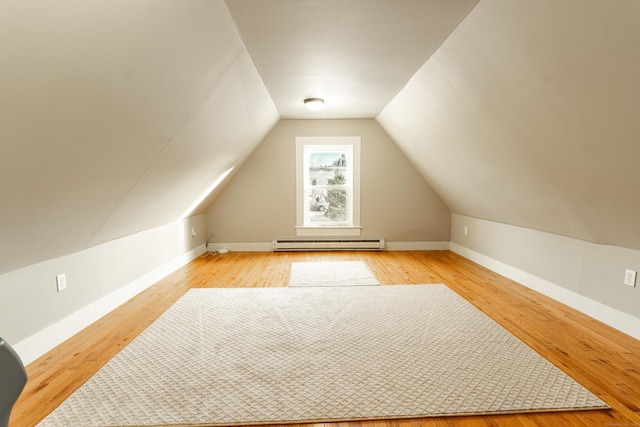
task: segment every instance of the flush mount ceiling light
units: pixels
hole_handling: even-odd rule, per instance
[[[307,108],[312,111],[316,111],[322,108],[323,104],[324,104],[324,100],[320,98],[308,98],[304,100],[304,103]]]

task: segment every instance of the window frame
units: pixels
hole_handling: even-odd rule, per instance
[[[296,236],[360,236],[361,231],[360,218],[360,164],[361,136],[348,136],[344,137],[296,137]],[[305,170],[305,153],[315,146],[327,147],[327,149],[338,149],[345,146],[349,146],[352,154],[351,174],[352,178],[351,197],[351,224],[343,225],[305,225],[305,212],[307,200],[304,180],[306,175]]]

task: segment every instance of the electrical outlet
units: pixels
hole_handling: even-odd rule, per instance
[[[191,232],[192,239],[193,238],[197,237],[196,236],[196,231],[194,227],[192,227]]]
[[[464,235],[468,235],[468,228],[466,225],[464,228]]]
[[[624,281],[624,284],[633,287],[635,287],[637,272],[633,270],[627,269],[626,269]]]
[[[66,289],[67,285],[66,280],[66,274],[63,273],[56,276],[56,279],[57,291],[60,292]]]

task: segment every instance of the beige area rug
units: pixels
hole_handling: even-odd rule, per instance
[[[39,425],[44,426],[218,425],[303,422],[441,416],[607,408],[608,406],[444,285],[399,285],[391,286],[315,288],[193,289],[187,293]]]
[[[306,286],[359,286],[378,285],[380,284],[363,261],[340,261],[336,262],[292,262],[289,286],[293,287]]]

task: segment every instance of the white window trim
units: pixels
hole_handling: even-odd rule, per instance
[[[296,137],[296,236],[360,236],[361,229],[360,220],[360,151],[361,139],[358,135],[348,137]],[[312,227],[304,225],[304,205],[305,197],[303,177],[304,176],[303,165],[303,154],[305,145],[351,145],[353,148],[353,179],[352,198],[353,222],[351,226],[314,226]]]

